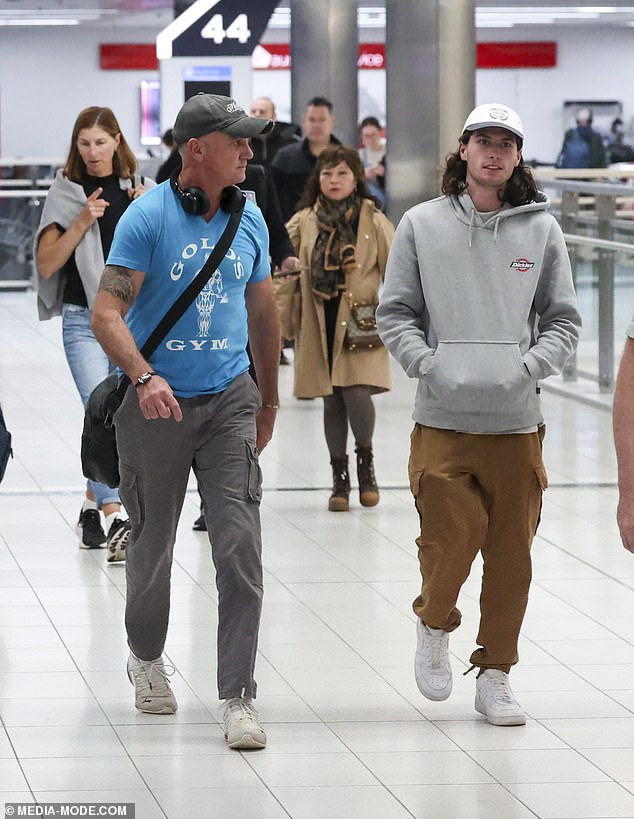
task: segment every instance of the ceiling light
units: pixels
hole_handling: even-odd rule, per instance
[[[500,20],[499,21],[493,20],[487,20],[485,23],[476,21],[476,28],[512,28],[515,24],[513,22]]]
[[[359,7],[357,11],[357,17],[359,28],[384,28],[386,20],[386,10],[382,7]],[[290,27],[291,9],[288,7],[277,7],[269,20],[268,27],[272,29],[281,28],[286,28]]]
[[[567,6],[526,6],[522,8],[505,6],[499,6],[488,8],[481,7],[476,9],[476,26],[480,28],[495,27],[503,27],[503,25],[554,25],[559,21],[571,21],[576,20],[587,22],[600,19],[604,7],[590,7],[586,8]],[[607,11],[613,7],[605,7]]]
[[[59,17],[57,18],[28,18],[22,19],[18,18],[0,19],[0,26],[66,26],[77,25],[81,22],[75,18],[65,18]]]
[[[107,15],[114,15],[118,13],[116,9],[81,9],[77,8],[47,9],[22,8],[18,9],[0,9],[0,25],[76,25],[82,22],[95,22]]]

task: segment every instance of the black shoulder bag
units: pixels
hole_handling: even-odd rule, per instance
[[[3,479],[8,461],[9,457],[13,457],[12,442],[12,437],[6,426],[1,407],[0,409],[0,482]]]
[[[116,371],[102,381],[91,393],[86,407],[81,442],[81,459],[83,476],[113,488],[119,485],[119,463],[114,422],[114,416],[122,401],[131,382],[127,374],[119,378]],[[230,198],[230,216],[228,224],[210,256],[197,275],[181,294],[163,317],[139,351],[147,361],[168,331],[194,300],[218,266],[228,250],[235,235],[243,212],[245,199],[244,195],[236,187]]]

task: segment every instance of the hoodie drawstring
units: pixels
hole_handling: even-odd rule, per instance
[[[470,216],[468,232],[468,245],[471,249],[472,245],[472,233],[474,225],[476,210],[472,209],[470,213]],[[500,222],[500,218],[501,217],[497,216],[494,223],[494,243],[497,247],[497,240],[498,230]]]

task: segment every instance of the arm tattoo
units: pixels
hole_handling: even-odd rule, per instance
[[[134,283],[131,270],[122,266],[107,265],[104,269],[100,282],[99,289],[109,293],[122,301],[128,305],[132,305],[135,297],[134,287]]]

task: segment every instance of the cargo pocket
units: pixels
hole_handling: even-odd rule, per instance
[[[246,440],[247,456],[247,484],[246,495],[249,502],[259,505],[262,497],[262,473],[259,464],[259,458],[257,448],[254,443]]]
[[[420,495],[421,491],[420,485],[422,479],[424,475],[424,469],[416,469],[409,472],[409,476],[410,490],[412,494],[415,499]]]
[[[548,479],[545,467],[541,464],[533,468],[534,469],[537,481],[540,488],[534,533],[536,533],[541,519],[542,503],[544,490],[548,488]]]
[[[131,525],[133,529],[141,525],[145,518],[145,510],[137,471],[130,466],[120,461],[119,466],[120,478],[119,495],[130,520]]]
[[[420,466],[423,461],[422,440],[422,426],[416,423],[410,435],[410,453],[408,463],[408,473],[410,490],[415,499],[416,499],[420,491],[420,481],[424,472],[424,466]]]
[[[535,473],[541,490],[543,491],[548,488],[548,479],[545,467],[544,468],[543,464],[535,467]]]

